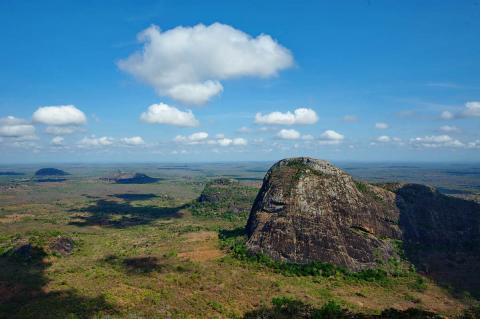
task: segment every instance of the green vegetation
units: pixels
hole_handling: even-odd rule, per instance
[[[196,200],[203,191],[207,173],[191,170],[186,178],[184,170],[164,170],[160,176],[156,166],[150,170],[142,167],[131,169],[163,178],[155,184],[118,184],[101,182],[98,177],[108,175],[108,168],[84,169],[69,167],[69,180],[61,183],[45,183],[25,182],[16,188],[0,190],[0,318],[233,318],[255,318],[254,313],[265,313],[264,318],[292,318],[284,313],[295,313],[296,308],[310,315],[319,311],[358,313],[377,314],[394,304],[401,308],[420,307],[452,317],[471,301],[455,299],[444,289],[427,280],[417,283],[415,274],[407,271],[405,276],[393,275],[404,271],[403,265],[388,260],[380,271],[351,274],[337,267],[321,263],[305,266],[276,263],[264,256],[252,257],[247,254],[243,229],[249,209],[231,212],[235,218],[218,215],[217,206],[202,206],[202,212],[191,211],[189,204]],[[76,246],[70,255],[60,255],[51,250],[51,243],[59,237],[72,238]],[[252,177],[245,167],[231,171],[215,171],[208,165],[208,176],[233,175]],[[259,188],[255,186],[239,183],[248,189],[249,206]],[[219,193],[234,196],[226,187],[217,189]],[[227,200],[220,207],[231,207]]]
[[[206,184],[199,198],[189,205],[189,209],[194,216],[198,216],[212,218],[222,218],[231,221],[242,221],[247,219],[252,204],[258,191],[258,187],[242,184],[234,180],[222,178],[210,181]]]
[[[221,243],[221,247],[229,251],[234,258],[251,263],[267,267],[286,276],[313,276],[341,278],[343,280],[350,282],[359,282],[357,281],[371,282],[385,286],[391,285],[394,279],[400,277],[407,277],[412,280],[411,287],[418,291],[424,291],[426,286],[424,278],[416,274],[411,267],[400,260],[392,258],[386,262],[380,264],[380,268],[374,269],[367,269],[357,272],[351,272],[344,268],[333,265],[328,263],[316,262],[305,264],[300,264],[277,261],[263,254],[251,254],[246,247],[246,238],[243,227],[232,230],[224,230],[220,231],[219,236]]]

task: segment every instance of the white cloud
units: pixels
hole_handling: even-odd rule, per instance
[[[292,140],[299,139],[301,136],[301,134],[297,131],[293,129],[281,129],[277,134],[278,137],[282,139]]]
[[[221,146],[228,146],[232,144],[233,142],[233,140],[228,138],[223,138],[218,140],[217,139],[217,143]]]
[[[81,140],[80,140],[78,144],[83,147],[94,147],[109,146],[113,144],[114,142],[113,138],[107,137],[106,136],[97,138],[94,136],[90,136],[92,137],[85,137]]]
[[[73,105],[62,105],[58,106],[48,106],[40,107],[34,112],[32,117],[34,122],[49,125],[55,126],[72,125],[80,125],[85,124],[87,120],[85,115],[82,111],[78,109]]]
[[[345,137],[341,134],[333,130],[326,130],[320,135],[320,139],[319,143],[322,144],[331,144],[329,145],[337,144],[341,143],[344,138]]]
[[[64,139],[64,138],[60,136],[55,136],[57,137],[52,138],[51,143],[53,145],[58,146],[63,145]]]
[[[358,121],[358,120],[357,116],[353,115],[346,115],[343,117],[343,121],[346,122],[353,123]]]
[[[428,148],[449,147],[465,147],[465,144],[456,139],[454,139],[448,135],[433,135],[431,136],[418,137],[410,139],[410,142],[415,146],[420,146]]]
[[[249,143],[248,142],[246,139],[242,138],[233,138],[235,139],[225,138],[226,137],[215,140],[211,140],[209,144],[217,144],[224,147],[232,145],[235,146],[245,146]]]
[[[78,128],[77,127],[63,126],[47,126],[45,130],[46,133],[52,135],[66,135],[71,134],[78,130]]]
[[[195,117],[191,110],[185,112],[178,109],[172,106],[162,103],[150,105],[147,111],[142,113],[140,117],[141,120],[147,123],[154,124],[162,124],[173,125],[177,126],[190,127],[197,126],[199,123]]]
[[[36,138],[35,133],[35,127],[24,120],[12,116],[8,116],[4,118],[0,118],[0,136],[3,137],[21,139],[32,139]]]
[[[391,141],[391,138],[389,136],[383,135],[384,136],[380,136],[375,140],[382,143],[387,143]]]
[[[386,129],[390,126],[387,123],[379,122],[375,124],[375,128],[378,129]]]
[[[248,143],[246,139],[242,138],[237,138],[233,139],[233,145],[238,146],[246,146]]]
[[[445,120],[458,119],[467,118],[480,117],[480,102],[478,101],[471,101],[465,103],[465,107],[463,109],[456,112],[444,111],[441,113],[440,117]]]
[[[297,108],[293,113],[289,111],[285,113],[279,112],[274,112],[264,115],[258,112],[255,116],[255,124],[276,125],[292,125],[296,124],[303,125],[313,124],[318,121],[318,117],[315,111],[309,108]]]
[[[440,119],[449,120],[454,118],[454,114],[452,112],[448,111],[443,111],[440,116],[442,118]]]
[[[175,143],[176,142],[194,144],[199,144],[199,143],[204,141],[208,138],[209,134],[206,132],[197,132],[188,136],[178,135],[174,138]]]
[[[280,71],[293,65],[293,58],[289,50],[280,45],[268,35],[262,34],[254,38],[243,32],[225,24],[215,23],[209,26],[201,24],[191,27],[178,27],[163,32],[156,26],[152,26],[141,32],[138,36],[138,40],[144,44],[143,49],[120,61],[118,65],[121,69],[133,75],[140,80],[154,87],[158,94],[167,96],[189,104],[203,104],[223,90],[221,80],[246,76],[252,76],[265,78],[276,75]]]
[[[126,137],[121,139],[120,141],[124,144],[132,146],[144,145],[145,143],[145,142],[142,137],[138,136],[134,136],[132,137]]]
[[[195,141],[199,141],[207,139],[209,135],[208,134],[207,132],[198,132],[191,134],[189,137],[190,140]]]
[[[440,131],[447,133],[453,132],[457,132],[460,130],[455,126],[443,125],[445,126],[440,127]]]
[[[465,109],[461,112],[459,116],[468,118],[469,117],[480,117],[480,102],[476,102],[474,101],[472,102],[467,102],[465,105]]]

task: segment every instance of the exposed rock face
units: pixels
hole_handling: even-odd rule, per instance
[[[381,188],[366,184],[355,182],[352,177],[325,161],[308,158],[294,158],[279,161],[266,174],[263,185],[253,205],[247,225],[248,240],[247,245],[251,251],[264,253],[275,259],[299,263],[318,261],[328,262],[354,270],[358,270],[374,266],[377,259],[387,259],[395,254],[391,241],[382,238],[401,239],[401,232],[398,225],[399,212],[395,204],[395,194]]]
[[[36,171],[35,176],[62,176],[69,175],[68,173],[62,170],[54,168],[43,168]]]
[[[474,292],[480,290],[480,276],[475,275],[480,264],[480,204],[444,195],[433,188],[415,184],[388,184],[381,187],[354,181],[352,177],[327,162],[308,158],[295,158],[279,161],[266,174],[263,185],[253,205],[247,225],[248,240],[247,247],[254,253],[262,252],[275,259],[299,263],[318,261],[327,262],[357,270],[376,266],[376,260],[384,260],[395,255],[391,240],[402,240],[407,258],[420,270],[441,282]]]
[[[428,275],[440,283],[448,285],[457,289],[470,291],[474,295],[480,298],[480,276],[478,272],[480,265],[480,205],[475,202],[443,195],[433,188],[422,185],[406,184],[394,189],[397,195],[397,206],[400,211],[400,226],[402,230],[406,257],[416,266],[416,269]]]

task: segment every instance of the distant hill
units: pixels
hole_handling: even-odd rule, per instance
[[[102,180],[119,184],[145,184],[154,183],[160,180],[159,178],[154,178],[142,173],[128,173],[120,172],[121,171],[118,172],[112,176],[104,177],[100,179]]]
[[[42,168],[37,171],[36,170],[35,176],[63,176],[70,175],[70,174],[62,170],[54,168]]]
[[[17,176],[24,175],[24,173],[17,172],[7,171],[0,171],[0,176]]]

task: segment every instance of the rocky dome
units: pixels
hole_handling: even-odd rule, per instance
[[[154,178],[142,173],[128,173],[119,171],[112,175],[112,176],[100,178],[103,180],[109,182],[121,184],[144,184],[155,183],[161,179],[157,178]]]
[[[68,173],[62,170],[54,168],[42,168],[37,171],[36,170],[35,176],[62,176],[69,175]]]
[[[402,240],[407,258],[426,273],[441,279],[450,279],[450,283],[472,290],[480,288],[480,276],[463,278],[480,264],[480,205],[474,202],[446,196],[428,186],[413,184],[391,184],[379,186],[357,181],[338,168],[325,161],[304,157],[281,160],[272,166],[267,173],[251,210],[246,229],[248,237],[247,248],[254,253],[263,253],[277,260],[299,263],[318,261],[331,263],[355,271],[376,266],[378,261],[385,260],[396,255],[394,241]]]
[[[268,171],[252,208],[247,225],[248,240],[247,245],[250,251],[264,253],[275,259],[299,263],[318,261],[328,262],[355,270],[373,267],[378,258],[385,260],[395,254],[391,241],[382,238],[400,239],[401,233],[398,225],[399,213],[395,206],[395,194],[378,187],[354,181],[351,176],[325,161],[303,157],[283,160],[277,163]]]

